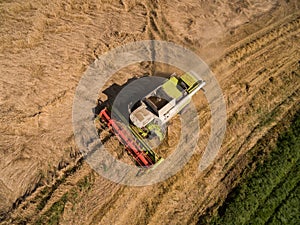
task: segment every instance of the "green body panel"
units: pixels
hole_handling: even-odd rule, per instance
[[[197,80],[195,77],[188,73],[186,73],[179,78],[186,83],[188,87],[187,92],[189,93],[193,91],[198,85]]]
[[[169,78],[169,81],[173,83],[175,85],[179,84],[178,83],[178,81],[177,77],[173,76]]]
[[[149,132],[147,129],[146,131],[140,128],[133,125],[131,125],[131,128],[134,129],[137,133],[141,135],[141,137],[146,138],[148,136]]]
[[[190,87],[192,87],[197,81],[197,79],[195,77],[188,73],[183,74],[180,78],[182,80]]]
[[[164,137],[164,134],[163,134],[160,126],[156,124],[152,123],[150,123],[147,125],[147,129],[148,129],[153,132],[159,137],[160,141],[162,141]]]
[[[178,89],[176,86],[177,86],[178,80],[176,77],[172,77],[162,85],[163,90],[171,97],[176,99],[180,97],[182,94]]]
[[[180,97],[182,94],[177,87],[178,83],[180,80],[184,82],[187,86],[188,87],[186,91],[189,93],[191,93],[198,85],[198,81],[195,77],[188,73],[184,73],[179,79],[173,76],[174,77],[172,77],[162,85],[163,90],[171,97],[176,99]]]

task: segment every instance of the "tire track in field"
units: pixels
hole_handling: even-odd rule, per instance
[[[249,36],[242,41],[238,43],[238,47],[231,47],[225,55],[222,60],[227,61],[234,64],[239,62],[243,60],[246,56],[252,55],[260,49],[261,49],[268,45],[272,42],[281,40],[286,38],[291,33],[298,33],[297,30],[300,26],[300,15],[294,14],[283,19],[277,26],[271,25],[268,29],[266,28],[261,31],[255,33],[249,37]]]
[[[257,63],[255,59],[264,54],[265,60],[278,56],[278,52],[274,51],[276,47],[280,52],[280,45],[284,40],[277,39],[275,42],[271,43],[264,48],[256,49],[256,53],[252,56],[244,57],[242,62],[241,60],[238,66],[233,66],[229,68],[222,72],[224,75],[221,79],[226,86],[232,85],[231,79],[229,79],[232,74],[237,74],[232,79],[236,79],[235,80],[234,84],[238,83],[242,81],[244,82],[245,86],[249,83],[253,82],[256,78],[256,84],[262,79],[266,80],[271,76],[267,77],[265,76],[274,70],[274,67],[271,67],[272,63],[278,70],[278,64],[284,65],[283,61],[288,61],[290,57],[288,54],[285,58],[279,58],[279,61],[275,61],[270,64],[266,62],[262,63]],[[249,71],[256,71],[256,73],[249,73],[249,76],[245,79],[242,74],[239,76],[239,71],[241,67],[245,66],[248,62]],[[243,87],[238,87],[232,90],[230,96],[234,95],[234,93],[238,92],[242,92]],[[291,54],[296,57],[299,53],[297,46],[293,49],[297,49]],[[216,73],[220,73],[223,68],[224,69],[223,65],[219,64],[222,69],[216,68]],[[231,110],[231,116],[235,113],[238,109],[234,110]],[[290,43],[286,42],[288,47]],[[294,36],[296,40],[298,36]],[[250,95],[254,92],[250,91]],[[272,54],[269,54],[271,50]],[[287,35],[290,37],[292,35]],[[252,86],[256,87],[254,84]],[[285,51],[288,49],[284,49]],[[240,106],[235,106],[238,107]]]
[[[225,76],[221,76],[221,80],[227,79],[229,75],[233,73],[232,69],[234,69],[236,65],[240,66],[249,61],[261,55],[262,51],[267,51],[269,46],[274,46],[279,43],[283,41],[288,37],[299,34],[300,24],[300,17],[297,13],[292,16],[289,16],[283,19],[283,24],[278,24],[277,26],[271,25],[270,27],[264,28],[264,32],[260,31],[257,32],[239,42],[239,46],[231,47],[219,59],[212,63],[211,67],[217,71],[214,73],[220,73],[224,74],[224,68],[225,70]]]
[[[241,102],[244,100],[243,99],[240,95],[240,93],[243,95],[246,94],[248,95],[249,102],[255,102],[255,99],[259,98],[258,97],[260,92],[265,88],[269,87],[269,85],[273,85],[274,87],[274,82],[278,82],[281,80],[282,82],[282,72],[290,67],[294,68],[291,70],[293,71],[297,70],[298,66],[298,62],[293,61],[283,60],[286,63],[282,64],[280,63],[271,68],[272,69],[265,72],[255,79],[251,79],[253,80],[251,81],[256,83],[252,85],[250,81],[249,83],[252,90],[248,91],[245,90],[242,92],[239,93],[238,90],[234,90],[230,92],[230,95],[235,96],[234,94],[237,93],[236,96],[238,97],[232,97],[231,103],[229,104],[234,104],[234,102]],[[228,119],[229,121],[235,119],[233,118],[237,116],[239,111],[245,106],[237,104],[232,106],[232,109]],[[293,76],[295,80],[298,76],[286,74],[286,77],[288,80],[290,76]],[[291,56],[296,57],[300,57],[299,52],[294,52],[298,54],[294,54]],[[265,83],[265,85],[263,88],[259,88],[258,84]],[[253,70],[253,74],[257,73],[255,72],[257,71]],[[273,81],[271,83],[270,79],[271,77]],[[286,54],[289,54],[289,51],[287,51]],[[247,66],[245,70],[249,70],[247,68]]]
[[[287,70],[291,68],[293,68],[290,70],[294,71],[297,70],[298,64],[297,66],[297,62],[293,62],[293,61],[284,66],[283,68],[279,69],[275,67],[273,71],[274,72],[269,74],[274,78],[278,78],[282,80],[289,77],[290,75],[287,73],[284,77],[284,73],[283,71],[284,69]],[[256,102],[254,101],[258,98],[260,98],[261,92],[258,88],[257,91],[249,95],[249,102]],[[293,85],[290,90],[289,89],[289,87],[285,88],[284,87],[287,87],[284,85],[282,89],[281,87],[278,87],[278,92],[283,91],[281,90],[286,90],[286,96],[289,96],[289,90],[290,91],[293,92],[293,90],[297,90],[297,84],[295,85]],[[262,79],[260,83],[270,82],[268,76],[266,79]],[[258,122],[257,121],[256,126],[258,126],[261,124]],[[238,109],[233,113],[238,113],[239,109]],[[296,76],[294,76],[294,79],[297,80]],[[228,119],[232,119],[233,116],[232,116]],[[234,153],[236,154],[240,153],[238,152]],[[229,159],[230,161],[232,160],[230,159]]]

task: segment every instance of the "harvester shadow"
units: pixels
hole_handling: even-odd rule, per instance
[[[95,117],[105,108],[110,108],[113,104],[114,101],[123,88],[125,87],[132,82],[138,79],[137,77],[132,77],[134,78],[130,78],[127,82],[122,85],[120,85],[116,83],[114,83],[110,86],[104,90],[102,92],[107,96],[107,100],[103,101],[100,99],[98,99],[97,104],[95,108],[93,108],[93,110]]]
[[[132,85],[130,88],[131,90],[124,92],[129,95],[127,98],[122,98],[122,99],[121,103],[119,98],[119,100],[116,107],[120,110],[124,117],[128,118],[128,112],[126,112],[130,104],[132,107],[135,102],[131,102],[131,99],[132,101],[136,101],[138,100],[134,97],[140,96],[140,97],[144,96],[154,89],[160,84],[162,84],[162,80],[154,79],[149,82],[149,80],[142,80],[135,86]],[[94,115],[95,117],[105,108],[111,109],[116,99],[119,94],[123,89],[134,81],[139,80],[137,79],[149,77],[148,75],[145,75],[141,77],[134,77],[127,80],[127,82],[122,85],[120,85],[116,83],[114,83],[110,86],[101,92],[103,93],[107,96],[107,100],[103,101],[100,99],[98,99],[97,104],[95,108],[93,108]],[[156,77],[160,77],[164,78],[170,76],[170,74],[165,73],[158,71],[156,73]],[[132,96],[132,99],[131,98],[130,96]]]

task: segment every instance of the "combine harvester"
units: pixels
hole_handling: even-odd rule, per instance
[[[190,103],[192,96],[205,86],[205,82],[202,80],[198,80],[192,73],[186,73],[179,78],[174,74],[171,75],[169,79],[152,91],[133,106],[129,114],[130,119],[129,124],[121,113],[114,109],[114,113],[118,118],[111,119],[111,113],[106,107],[101,111],[99,115],[100,120],[114,133],[120,142],[124,145],[126,150],[133,159],[137,166],[148,168],[162,161],[164,159],[156,154],[147,141],[148,138],[158,137],[161,142],[163,138],[163,127],[166,126],[167,122],[181,111]]]

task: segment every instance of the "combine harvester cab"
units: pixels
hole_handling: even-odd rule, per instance
[[[172,74],[170,78],[164,83],[158,87],[142,99],[138,108],[133,111],[130,115],[130,119],[135,126],[141,129],[147,128],[153,121],[159,120],[163,126],[165,124],[177,114],[186,106],[190,103],[192,96],[205,86],[205,82],[202,80],[197,80],[194,76],[189,73],[187,73],[178,78],[177,79],[176,74]]]
[[[119,122],[124,120],[124,116],[117,112],[113,111],[118,117],[118,122],[110,117],[110,113],[107,108],[102,110],[99,115],[100,119],[109,127],[116,136],[120,142],[124,145],[126,150],[135,162],[137,166],[149,168],[159,164],[163,159],[162,157],[158,156],[145,140],[150,135],[156,135],[161,142],[164,137],[163,130],[169,120],[181,111],[190,103],[192,96],[200,90],[205,84],[204,80],[199,80],[189,72],[180,77],[176,77],[176,74],[172,74],[169,79],[159,86],[138,102],[129,116],[131,122],[124,121],[123,126]]]

